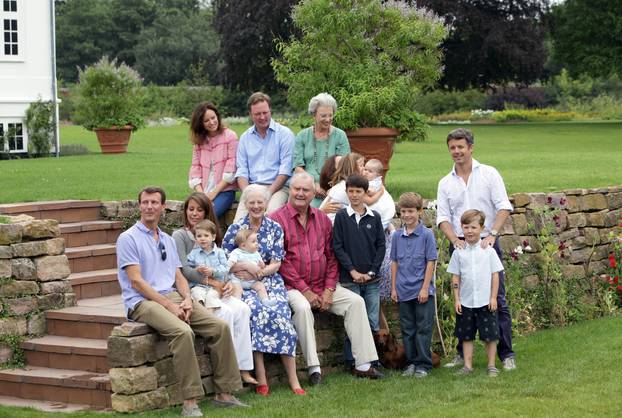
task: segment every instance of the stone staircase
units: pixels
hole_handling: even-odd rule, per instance
[[[100,215],[101,201],[67,201],[41,202],[0,205],[0,214],[12,215],[25,214],[41,219],[57,219],[60,224],[61,235],[65,240],[65,253],[69,260],[71,271],[69,278],[78,306],[46,311],[46,336],[24,340],[21,345],[27,362],[27,369],[0,370],[0,394],[10,397],[49,402],[59,405],[66,404],[80,404],[95,409],[111,408],[111,388],[108,374],[107,339],[113,327],[124,322],[123,306],[116,274],[115,241],[123,229],[123,222],[102,220]]]

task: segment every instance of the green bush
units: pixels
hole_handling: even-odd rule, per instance
[[[441,75],[441,55],[440,44],[448,32],[441,19],[426,10],[394,2],[383,3],[378,0],[306,0],[293,7],[293,23],[303,36],[277,43],[281,58],[272,60],[276,79],[288,87],[288,100],[296,109],[305,109],[310,98],[321,92],[328,92],[334,96],[339,105],[334,124],[343,129],[354,129],[364,127],[388,127],[400,130],[400,139],[411,140],[424,139],[426,130],[423,118],[414,112],[417,94],[424,88],[430,87]]]
[[[81,144],[61,144],[60,149],[60,156],[86,155],[90,153],[89,149],[85,145]]]
[[[497,122],[546,122],[569,121],[585,119],[585,117],[575,112],[563,112],[552,109],[507,109],[509,110],[498,111],[493,113],[492,118]]]
[[[481,109],[485,108],[486,96],[484,92],[474,89],[462,91],[453,91],[435,90],[422,95],[416,99],[415,108],[417,112],[422,113],[429,116],[446,114],[464,111],[469,111],[473,109]]]
[[[50,151],[55,139],[56,124],[55,119],[55,107],[53,102],[49,101],[44,101],[39,100],[31,103],[26,112],[26,126],[29,139],[28,143],[29,153],[36,156],[49,156]]]
[[[76,102],[75,120],[87,129],[121,127],[129,125],[135,130],[145,126],[145,112],[143,98],[142,80],[139,74],[124,63],[117,65],[116,60],[110,61],[105,55],[100,61],[79,71],[79,81]]]

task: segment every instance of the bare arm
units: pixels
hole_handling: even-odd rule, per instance
[[[462,313],[460,297],[460,276],[454,274],[453,276],[452,274],[452,290],[453,292],[455,309],[457,314],[461,315]]]
[[[274,181],[268,188],[269,192],[273,194],[280,190],[287,181],[289,178],[289,176],[281,174],[277,175],[276,179]]]
[[[398,268],[398,264],[397,261],[392,261],[391,264],[391,298],[394,302],[398,302],[397,298],[396,283],[396,277]]]
[[[448,240],[453,244],[455,248],[464,248],[465,242],[458,237],[455,233],[450,223],[444,220],[439,226],[439,227]]]
[[[424,276],[424,281],[421,289],[419,293],[418,298],[419,303],[424,303],[428,301],[429,295],[429,288],[434,272],[436,260],[431,260],[427,262],[425,271]]]
[[[500,231],[510,214],[510,211],[505,209],[500,209],[496,214],[495,220],[493,224],[491,229],[493,229],[496,231]],[[493,235],[489,235],[483,239],[481,244],[482,248],[489,246],[493,246],[495,242],[497,237],[491,236]]]
[[[372,205],[376,203],[384,193],[384,187],[380,187],[379,190],[371,195],[366,195],[364,196],[364,200],[365,204],[370,205]]]
[[[249,182],[247,178],[243,177],[237,177],[238,186],[242,192],[249,184]]]
[[[186,321],[186,315],[185,310],[152,288],[144,279],[141,274],[140,265],[128,265],[125,268],[132,287],[147,299],[158,303],[181,319]],[[178,290],[183,297],[189,296],[189,292],[187,282],[178,268],[175,279],[176,285],[182,280],[185,285],[185,294]]]
[[[497,297],[499,285],[499,274],[500,273],[496,272],[492,274],[491,293],[489,308],[492,312],[497,310]]]

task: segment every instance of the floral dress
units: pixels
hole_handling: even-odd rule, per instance
[[[263,277],[263,282],[270,298],[278,301],[277,306],[267,307],[261,303],[255,290],[249,289],[243,292],[242,299],[251,308],[251,337],[253,350],[264,353],[281,354],[294,356],[297,342],[297,335],[291,319],[291,312],[288,302],[287,294],[282,277],[277,272],[272,275]],[[259,252],[267,265],[271,260],[279,261],[283,260],[285,253],[283,245],[283,231],[279,224],[268,218],[264,217],[258,232]],[[228,228],[222,243],[222,247],[227,255],[236,248],[234,241],[236,233],[241,229],[250,228],[248,215]]]

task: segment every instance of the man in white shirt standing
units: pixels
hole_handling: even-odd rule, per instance
[[[472,158],[474,138],[470,130],[460,128],[451,131],[447,137],[447,146],[454,163],[453,170],[439,181],[437,196],[437,225],[450,242],[450,253],[455,248],[466,248],[460,220],[463,213],[470,208],[482,211],[486,217],[481,243],[482,247],[493,247],[501,260],[503,259],[497,238],[500,230],[513,208],[509,201],[503,180],[498,171],[493,167],[482,164]],[[504,273],[499,272],[499,287],[497,296],[498,306],[499,340],[497,352],[505,370],[516,369],[515,354],[512,349],[511,317],[505,296]],[[463,365],[462,346],[458,343],[458,355],[448,366]]]

